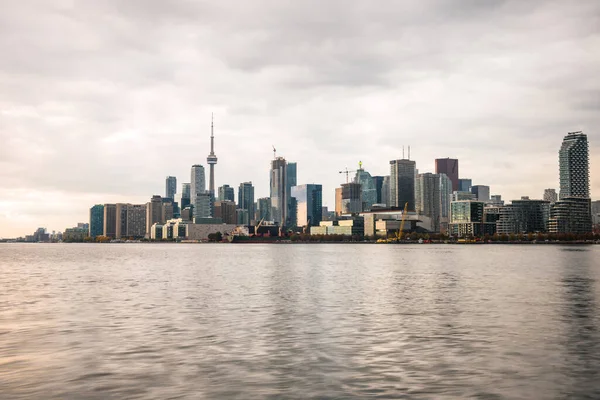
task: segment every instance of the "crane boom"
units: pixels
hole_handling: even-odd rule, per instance
[[[404,208],[402,215],[401,223],[400,225],[399,232],[397,236],[398,240],[401,240],[402,238],[404,228],[406,217],[408,205],[408,202],[406,202]]]

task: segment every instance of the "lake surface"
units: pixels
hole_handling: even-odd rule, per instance
[[[508,245],[460,246],[456,245],[248,244],[179,245],[171,244],[0,244],[0,399],[284,399],[383,398],[431,399],[479,398],[484,399],[599,399],[600,393],[600,246]]]

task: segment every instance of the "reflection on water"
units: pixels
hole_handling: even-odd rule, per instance
[[[488,398],[527,399],[600,398],[600,348],[598,296],[600,292],[599,247],[496,245],[492,246],[256,245],[1,245],[0,255],[0,399],[207,398],[406,398],[423,399]]]

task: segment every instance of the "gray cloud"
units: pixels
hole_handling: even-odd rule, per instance
[[[323,183],[326,203],[333,207],[333,188],[344,180],[337,172],[347,166],[353,168],[360,159],[372,174],[387,174],[390,159],[401,157],[402,145],[410,145],[420,171],[432,171],[434,157],[459,157],[461,173],[509,199],[527,195],[539,197],[545,187],[558,187],[557,152],[565,132],[583,129],[590,139],[592,193],[600,193],[596,159],[600,153],[599,127],[600,3],[580,0],[576,7],[565,2],[469,1],[379,2],[375,5],[357,1],[300,2],[282,1],[113,1],[97,2],[18,2],[0,13],[0,215],[0,236],[23,234],[41,224],[59,230],[85,219],[92,203],[118,201],[140,202],[163,190],[164,175],[177,175],[179,183],[188,181],[191,164],[204,162],[207,155],[210,113],[215,111],[217,132],[217,184],[254,181],[257,196],[268,196],[268,168],[272,143],[287,159],[299,162],[299,181]],[[46,197],[45,216],[32,209]]]

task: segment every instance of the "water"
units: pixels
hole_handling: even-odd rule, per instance
[[[438,399],[474,398],[491,399],[600,399],[600,247],[489,245],[485,246],[389,245],[179,245],[163,244],[80,245],[0,244],[0,399],[176,399],[383,398]]]

